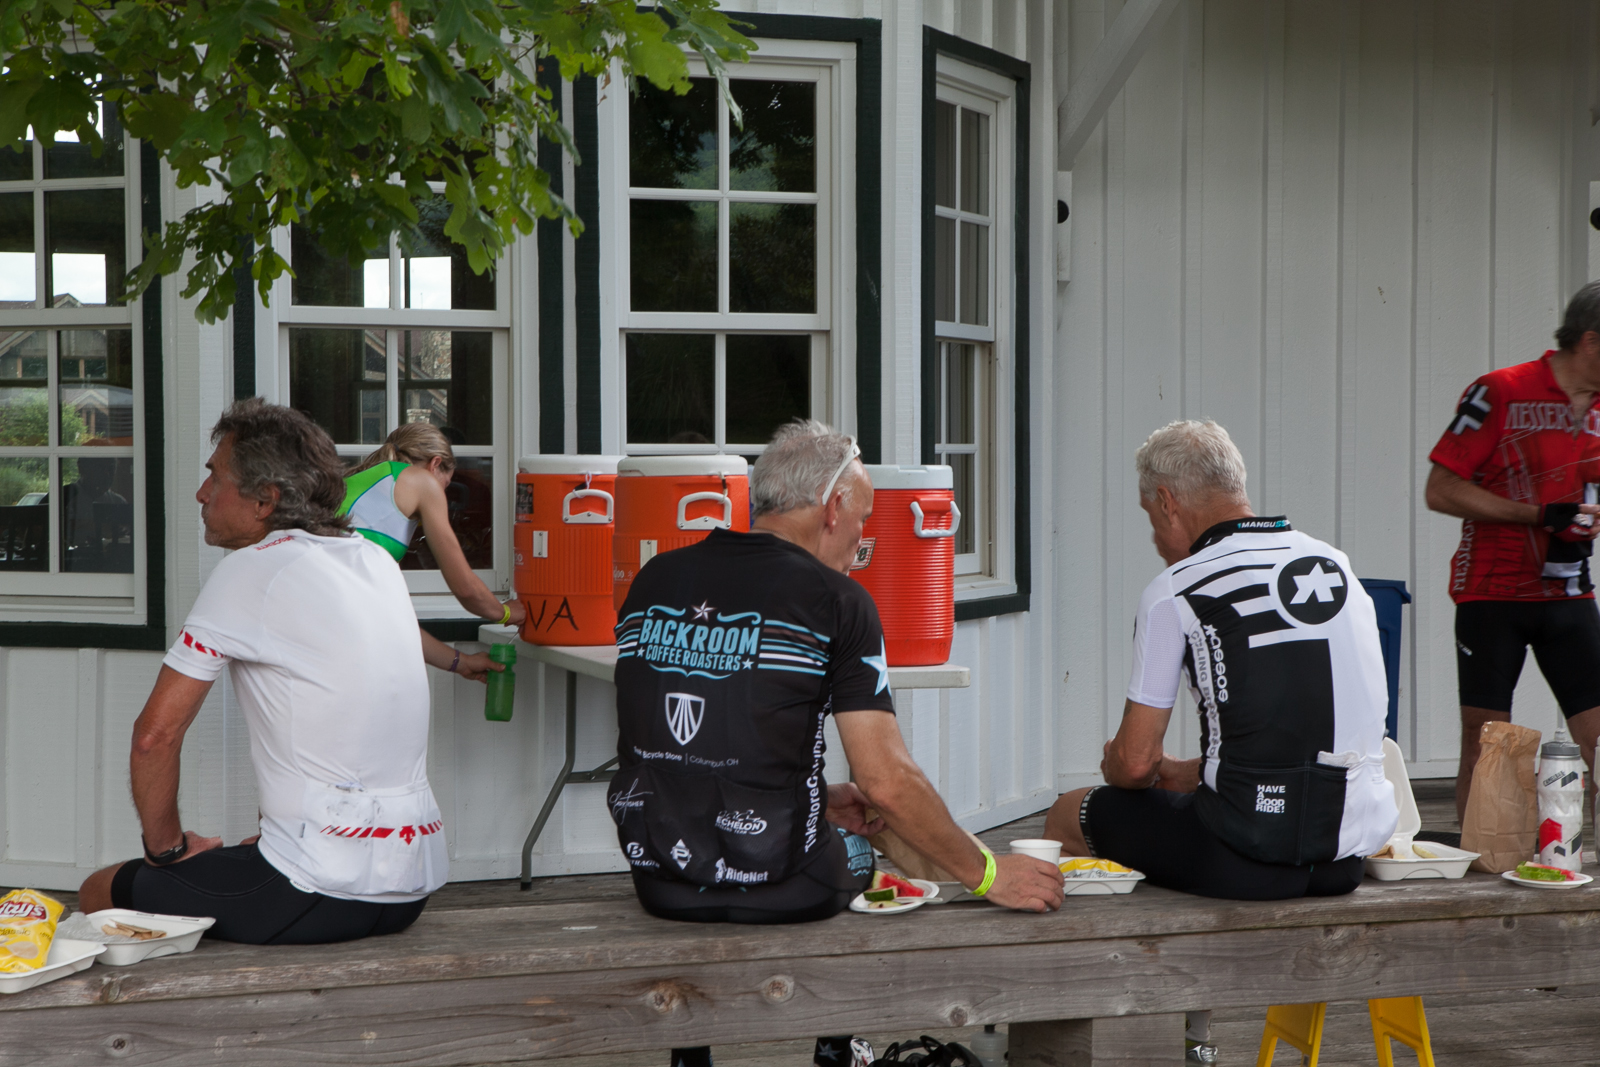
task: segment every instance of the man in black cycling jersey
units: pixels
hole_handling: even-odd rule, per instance
[[[1256,517],[1250,506],[1242,457],[1224,429],[1213,422],[1177,421],[1153,433],[1135,455],[1142,506],[1150,517],[1156,549],[1168,566],[1144,591],[1135,620],[1134,657],[1121,727],[1104,748],[1103,785],[1063,795],[1048,813],[1045,836],[1062,842],[1067,854],[1101,856],[1143,871],[1153,885],[1226,899],[1276,899],[1352,892],[1363,876],[1363,857],[1382,847],[1396,829],[1397,809],[1381,763],[1388,690],[1374,610],[1343,552],[1293,529],[1284,517]],[[1181,679],[1189,685],[1201,718],[1203,756],[1183,761],[1164,753],[1163,742]]]
[[[942,800],[907,752],[896,720],[878,612],[866,589],[846,575],[872,507],[872,486],[852,439],[804,419],[781,428],[755,465],[750,485],[754,516],[750,533],[716,530],[700,543],[656,556],[639,573],[619,614],[616,674],[620,764],[607,796],[641,904],[654,916],[684,921],[768,924],[811,921],[835,916],[868,882],[873,866],[871,846],[859,836],[889,826],[911,847],[999,905],[1040,912],[1060,906],[1063,882],[1056,866],[1022,855],[993,856],[979,849],[951,818]],[[832,713],[855,781],[829,785],[824,774],[824,721]],[[678,1049],[672,1067],[706,1065],[708,1049]]]

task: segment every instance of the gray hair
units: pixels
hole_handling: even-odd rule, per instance
[[[1575,349],[1585,333],[1592,331],[1600,332],[1600,282],[1591,282],[1581,288],[1572,298],[1566,308],[1562,325],[1554,334],[1558,347],[1569,351]]]
[[[824,423],[811,419],[796,419],[778,429],[755,464],[750,479],[753,517],[781,513],[818,504],[829,480],[845,461],[851,450],[851,437],[837,433]],[[842,475],[837,488],[844,490],[846,504],[851,500],[850,482]]]
[[[232,436],[232,471],[241,496],[265,501],[269,486],[278,489],[278,503],[267,521],[270,530],[299,529],[316,535],[336,536],[349,531],[350,517],[337,514],[345,496],[344,469],[331,437],[305,414],[290,408],[269,404],[258,397],[234,402],[210,432],[213,445]]]
[[[1165,486],[1180,502],[1199,503],[1213,497],[1246,497],[1247,471],[1241,454],[1225,429],[1215,422],[1208,420],[1176,420],[1153,432],[1136,452],[1135,461],[1141,498],[1154,499],[1158,487]]]

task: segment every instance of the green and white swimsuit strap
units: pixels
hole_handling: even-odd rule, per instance
[[[400,461],[379,464],[345,478],[347,491],[338,513],[351,515],[356,532],[386,549],[398,562],[405,554],[418,523],[402,514],[394,503],[394,491],[398,477],[409,465]]]

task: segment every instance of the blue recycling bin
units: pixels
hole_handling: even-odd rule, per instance
[[[1373,579],[1361,578],[1361,582],[1374,604],[1387,678],[1388,702],[1386,734],[1397,741],[1399,676],[1402,634],[1402,606],[1412,601],[1404,580]]]

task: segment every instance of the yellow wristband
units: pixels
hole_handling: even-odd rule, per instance
[[[507,602],[503,605],[504,609],[504,614],[498,625],[504,625],[508,624],[511,617],[511,606],[510,602]]]
[[[985,849],[984,853],[985,857],[985,871],[983,879],[977,887],[972,890],[973,895],[981,897],[985,896],[992,886],[997,873],[996,861],[993,853]]]

